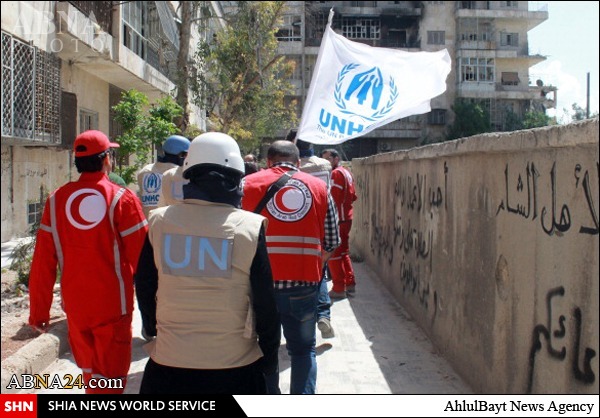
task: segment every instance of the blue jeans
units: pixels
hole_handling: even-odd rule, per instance
[[[317,320],[324,318],[330,319],[331,317],[330,309],[331,305],[331,300],[329,296],[327,284],[324,274],[319,284],[317,316]]]
[[[286,289],[275,289],[275,298],[279,311],[288,353],[291,359],[291,373],[290,394],[314,394],[316,389],[317,366],[316,361],[316,330],[318,286],[302,286]],[[265,376],[269,395],[280,393],[279,386],[279,372]]]

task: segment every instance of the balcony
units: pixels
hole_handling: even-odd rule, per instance
[[[91,20],[97,23],[103,31],[112,34],[113,21],[112,18],[112,10],[113,8],[112,1],[69,1],[74,6],[83,14]]]
[[[548,19],[548,11],[533,11],[516,9],[500,8],[481,9],[477,8],[471,9],[458,8],[456,11],[456,17],[460,19],[492,19],[497,21],[508,20],[523,20],[527,25],[527,31],[529,31]]]
[[[92,19],[93,15],[87,16],[70,2],[58,2],[56,6],[56,24],[61,30],[55,35],[63,47],[56,53],[61,59],[79,67],[97,77],[124,90],[135,89],[152,96],[157,96],[163,93],[167,93],[174,88],[174,83],[157,69],[150,65],[151,53],[147,61],[122,44],[119,33],[113,36]],[[118,12],[115,18],[120,18]]]

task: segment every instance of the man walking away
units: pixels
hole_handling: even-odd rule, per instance
[[[317,367],[315,346],[316,342],[317,295],[324,262],[340,243],[335,207],[324,182],[306,173],[299,171],[299,150],[293,143],[284,140],[274,142],[269,148],[267,158],[268,169],[244,177],[244,193],[242,208],[251,211],[257,211],[267,217],[267,248],[272,267],[277,306],[279,310],[288,352],[291,358],[290,394],[314,394],[316,389]],[[266,376],[269,393],[279,393],[279,372]],[[267,196],[268,189],[277,182],[285,183],[271,196]]]
[[[352,174],[340,164],[340,157],[338,152],[334,149],[328,149],[322,152],[322,157],[330,161],[332,165],[333,169],[331,177],[332,181],[331,193],[335,202],[338,212],[341,243],[329,261],[329,268],[332,276],[333,286],[330,295],[332,299],[337,299],[344,298],[349,294],[354,294],[356,285],[352,263],[349,254],[349,236],[352,224],[353,210],[353,203],[357,198]]]
[[[30,274],[30,325],[42,331],[47,329],[58,263],[61,273],[61,288],[63,308],[67,318],[69,343],[76,362],[83,372],[84,383],[88,385],[91,379],[107,378],[121,380],[119,385],[113,383],[106,389],[87,387],[85,393],[123,393],[131,360],[133,297],[134,293],[133,278],[139,255],[147,234],[147,223],[137,198],[133,192],[110,181],[107,175],[111,169],[110,149],[120,145],[110,142],[104,133],[91,129],[79,135],[74,142],[75,162],[80,178],[57,189],[47,199],[37,237]]]
[[[281,329],[273,292],[273,284],[265,238],[266,219],[262,216],[239,209],[242,192],[240,183],[244,173],[243,161],[235,139],[223,133],[211,132],[200,135],[193,140],[183,167],[183,176],[191,182],[183,187],[184,199],[182,203],[156,209],[150,213],[148,239],[143,249],[136,278],[136,291],[145,329],[157,338],[148,344],[150,357],[145,369],[140,390],[141,394],[266,394],[265,375],[277,372]]]

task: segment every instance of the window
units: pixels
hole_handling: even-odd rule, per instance
[[[350,39],[380,39],[380,21],[376,18],[366,18],[344,17],[342,20],[342,35]]]
[[[501,7],[506,8],[517,9],[518,7],[518,1],[501,1]]]
[[[460,58],[460,70],[461,82],[469,82],[473,81],[486,82],[494,82],[495,65],[493,58]]]
[[[123,44],[132,51],[143,59],[147,58],[148,41],[147,39],[150,29],[148,19],[148,4],[153,2],[132,1],[122,3],[122,10],[123,34]]]
[[[41,202],[34,202],[32,203],[28,203],[27,206],[27,213],[28,225],[33,225],[37,223],[41,220],[42,215],[43,203]]]
[[[98,114],[99,113],[83,109],[80,112],[80,133],[89,130],[97,130],[99,126],[98,119]]]
[[[1,47],[2,51],[2,111],[1,116],[2,136],[31,140],[45,144],[60,144],[60,102],[61,98],[60,79],[60,59],[54,55],[22,41],[2,31]]]
[[[427,32],[428,38],[428,44],[433,45],[444,45],[445,43],[445,31],[429,31]]]
[[[432,109],[428,116],[428,123],[432,125],[445,125],[446,123],[446,109]]]
[[[518,46],[518,33],[501,33],[501,46]]]
[[[501,81],[502,85],[519,85],[520,81],[519,77],[517,72],[502,72],[501,77]]]
[[[301,34],[301,16],[297,15],[284,15],[283,18],[283,23],[282,25],[276,34],[277,41],[302,41]]]

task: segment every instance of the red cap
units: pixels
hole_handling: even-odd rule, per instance
[[[88,130],[76,137],[74,145],[75,155],[77,157],[84,157],[102,153],[110,148],[118,148],[119,144],[110,142],[107,136],[103,132],[96,130]]]

